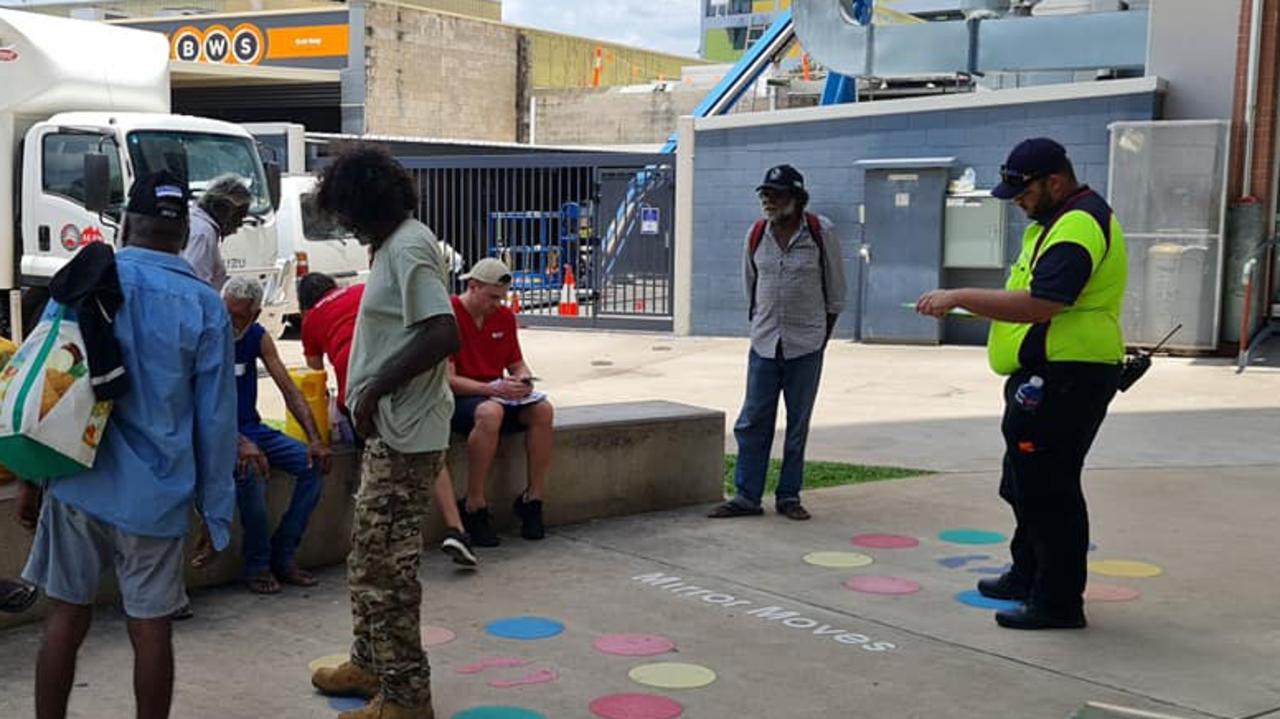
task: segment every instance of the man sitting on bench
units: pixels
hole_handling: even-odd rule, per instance
[[[527,487],[514,503],[515,514],[522,522],[521,536],[534,541],[546,536],[542,516],[542,493],[551,462],[553,442],[553,406],[539,394],[534,393],[532,372],[524,361],[517,336],[516,314],[502,304],[512,281],[510,270],[499,259],[485,258],[476,263],[469,273],[460,276],[467,283],[464,294],[451,298],[461,337],[461,348],[449,361],[449,378],[456,404],[452,422],[452,431],[468,436],[467,497],[458,502],[464,525],[475,546],[494,547],[500,543],[491,523],[485,492],[485,481],[497,451],[500,434],[526,430],[527,468]]]
[[[318,580],[298,567],[295,557],[311,515],[320,500],[322,491],[321,476],[331,468],[331,451],[321,438],[314,416],[301,390],[292,381],[271,335],[257,321],[263,301],[263,288],[254,278],[238,275],[227,282],[222,291],[234,334],[235,373],[239,430],[238,464],[235,484],[243,529],[244,580],[252,593],[278,594],[282,583],[302,587],[315,586]],[[307,445],[263,424],[257,410],[258,370],[259,359],[277,385],[290,412],[298,419],[310,441]],[[273,536],[270,532],[264,487],[273,466],[296,477],[292,499]]]

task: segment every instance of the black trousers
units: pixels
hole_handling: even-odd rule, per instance
[[[1013,563],[1010,580],[1030,590],[1030,605],[1051,612],[1077,613],[1082,608],[1086,577],[1086,558],[1089,541],[1088,513],[1080,479],[1084,461],[1117,390],[1120,366],[1062,362],[1018,372],[1009,378],[1005,387],[1005,411],[1001,427],[1006,447],[999,495],[1013,507],[1017,525],[1011,544]],[[1033,411],[1024,410],[1015,400],[1016,389],[1034,375],[1044,378],[1043,399]]]

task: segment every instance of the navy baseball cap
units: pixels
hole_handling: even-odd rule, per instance
[[[189,212],[190,191],[186,181],[166,169],[137,178],[130,190],[126,211],[135,214],[172,219],[186,219]]]
[[[792,166],[784,164],[769,169],[766,173],[764,180],[756,189],[757,193],[767,188],[801,195],[805,193],[804,176]]]
[[[1010,200],[1020,194],[1034,181],[1060,171],[1066,167],[1068,158],[1064,147],[1054,140],[1042,137],[1024,140],[1013,149],[1000,169],[1001,182],[991,191],[992,196],[1005,200]]]

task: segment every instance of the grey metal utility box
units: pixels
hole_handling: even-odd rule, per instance
[[[1006,209],[1003,202],[988,195],[953,195],[947,197],[944,212],[944,247],[943,266],[948,269],[1003,269],[1005,265],[1005,225]]]

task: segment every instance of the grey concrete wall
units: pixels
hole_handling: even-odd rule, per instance
[[[1236,62],[1241,0],[1213,0],[1211,12],[1202,0],[1159,0],[1150,4],[1150,23],[1147,74],[1168,79],[1169,87],[1164,106],[1163,119],[1175,120],[1194,119],[1230,119],[1235,88]]]
[[[842,338],[855,337],[859,284],[858,248],[863,239],[858,210],[863,200],[864,174],[854,163],[862,159],[955,156],[954,177],[971,165],[976,170],[979,188],[991,188],[998,180],[998,170],[1013,145],[1029,136],[1048,135],[1066,145],[1081,180],[1105,194],[1109,159],[1109,123],[1122,120],[1146,120],[1158,117],[1159,94],[1140,93],[1131,95],[957,110],[938,110],[725,129],[698,129],[694,162],[691,325],[694,334],[743,336],[749,331],[741,271],[745,234],[760,212],[754,190],[768,167],[789,162],[803,172],[812,197],[810,209],[833,219],[842,244],[849,296],[835,336]],[[1016,243],[1026,225],[1021,214],[1011,207],[1008,225],[1008,243]]]
[[[719,411],[666,402],[637,402],[560,408],[556,421],[556,450],[545,496],[545,521],[551,526],[718,501],[723,497],[724,414]],[[298,561],[302,567],[327,566],[345,561],[350,545],[353,499],[359,480],[357,455],[348,447],[336,450],[334,471],[325,479],[325,490],[299,550]],[[496,528],[501,532],[516,527],[511,502],[525,487],[524,434],[504,437],[487,488]],[[0,577],[20,574],[32,540],[12,519],[15,505],[10,487],[0,492]],[[187,569],[187,584],[190,589],[236,582],[241,572],[239,521],[234,526],[232,544],[203,570]],[[276,473],[267,484],[267,498],[273,527],[285,510],[292,492],[292,478]],[[466,477],[465,441],[456,436],[448,461],[457,493],[463,497]],[[433,505],[424,523],[425,541],[432,547],[444,536],[438,508]],[[43,601],[28,613],[16,616],[0,614],[0,628],[33,620],[43,613]],[[99,602],[112,602],[118,594],[113,584],[102,587]],[[194,544],[194,536],[188,538],[188,555]]]
[[[713,89],[711,85],[674,84],[663,90],[638,91],[634,88],[609,88],[537,89],[533,93],[536,103],[536,143],[556,145],[631,145],[665,143],[675,131],[678,118],[691,114]],[[775,104],[778,109],[813,106],[820,91],[816,83],[806,84],[796,81],[798,89],[778,88]],[[731,110],[732,114],[768,111],[771,101],[749,91]]]
[[[517,75],[520,70],[517,51],[519,30],[512,26],[385,3],[369,3],[365,10],[366,90],[364,132],[376,134],[439,137],[516,142],[518,120]]]
[[[578,144],[587,145],[664,143],[674,131],[677,118],[690,114],[706,94],[706,90],[677,88],[671,91],[625,92],[615,88],[582,88],[578,89],[538,89],[533,92],[536,103],[534,141],[539,144]]]

